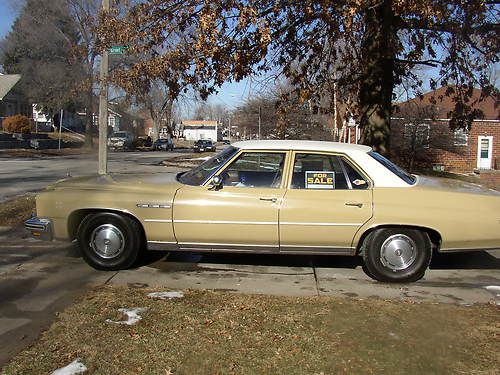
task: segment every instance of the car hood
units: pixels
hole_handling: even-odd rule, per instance
[[[438,190],[444,190],[465,193],[481,194],[492,195],[500,196],[500,192],[485,187],[478,184],[473,183],[454,179],[422,176],[418,176],[418,180],[417,185],[419,187]]]
[[[171,189],[175,190],[183,185],[175,179],[175,174],[167,173],[150,173],[148,174],[110,174],[102,176],[96,175],[81,177],[72,177],[61,180],[52,185],[47,188],[48,190],[69,189],[93,190],[134,191],[148,191],[157,192],[159,188],[167,190]]]

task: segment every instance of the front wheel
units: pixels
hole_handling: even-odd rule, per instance
[[[429,265],[432,254],[431,242],[427,233],[416,229],[396,228],[385,228],[376,230],[367,236],[363,245],[363,256],[366,272],[369,276],[379,281],[388,282],[413,282],[422,278]]]
[[[136,259],[142,244],[140,236],[141,229],[138,223],[129,217],[113,213],[104,212],[87,215],[81,223],[78,230],[77,239],[80,246],[83,257],[88,264],[97,269],[104,270],[117,270],[129,268],[133,264]]]

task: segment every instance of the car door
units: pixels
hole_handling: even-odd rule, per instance
[[[222,178],[222,188],[216,189],[209,184],[204,186],[184,186],[176,193],[173,214],[173,220],[175,235],[181,249],[236,251],[279,252],[278,213],[279,207],[285,192],[283,176],[284,167],[287,160],[287,152],[255,151],[242,151],[227,166],[216,174]]]
[[[300,152],[294,152],[291,166],[289,188],[286,192],[280,212],[279,230],[280,234],[280,251],[284,253],[298,253],[305,252],[343,254],[352,254],[354,250],[352,246],[352,241],[356,232],[372,215],[372,198],[371,183],[346,156],[326,153]]]

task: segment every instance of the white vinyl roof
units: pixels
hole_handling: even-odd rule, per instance
[[[250,141],[241,141],[231,144],[235,147],[243,149],[251,149],[256,150],[260,149],[271,150],[292,150],[315,151],[320,151],[339,152],[346,153],[350,151],[359,151],[368,152],[372,150],[370,146],[342,143],[337,142],[317,141],[293,140],[252,140]]]
[[[375,187],[408,187],[412,186],[407,183],[368,154],[373,148],[363,145],[340,143],[336,142],[316,141],[288,140],[255,140],[253,141],[242,141],[233,143],[232,146],[245,150],[284,150],[307,151],[334,152],[347,154],[372,180]]]

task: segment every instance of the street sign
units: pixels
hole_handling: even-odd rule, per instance
[[[113,46],[109,48],[109,54],[115,55],[124,54],[129,48],[129,46]]]

